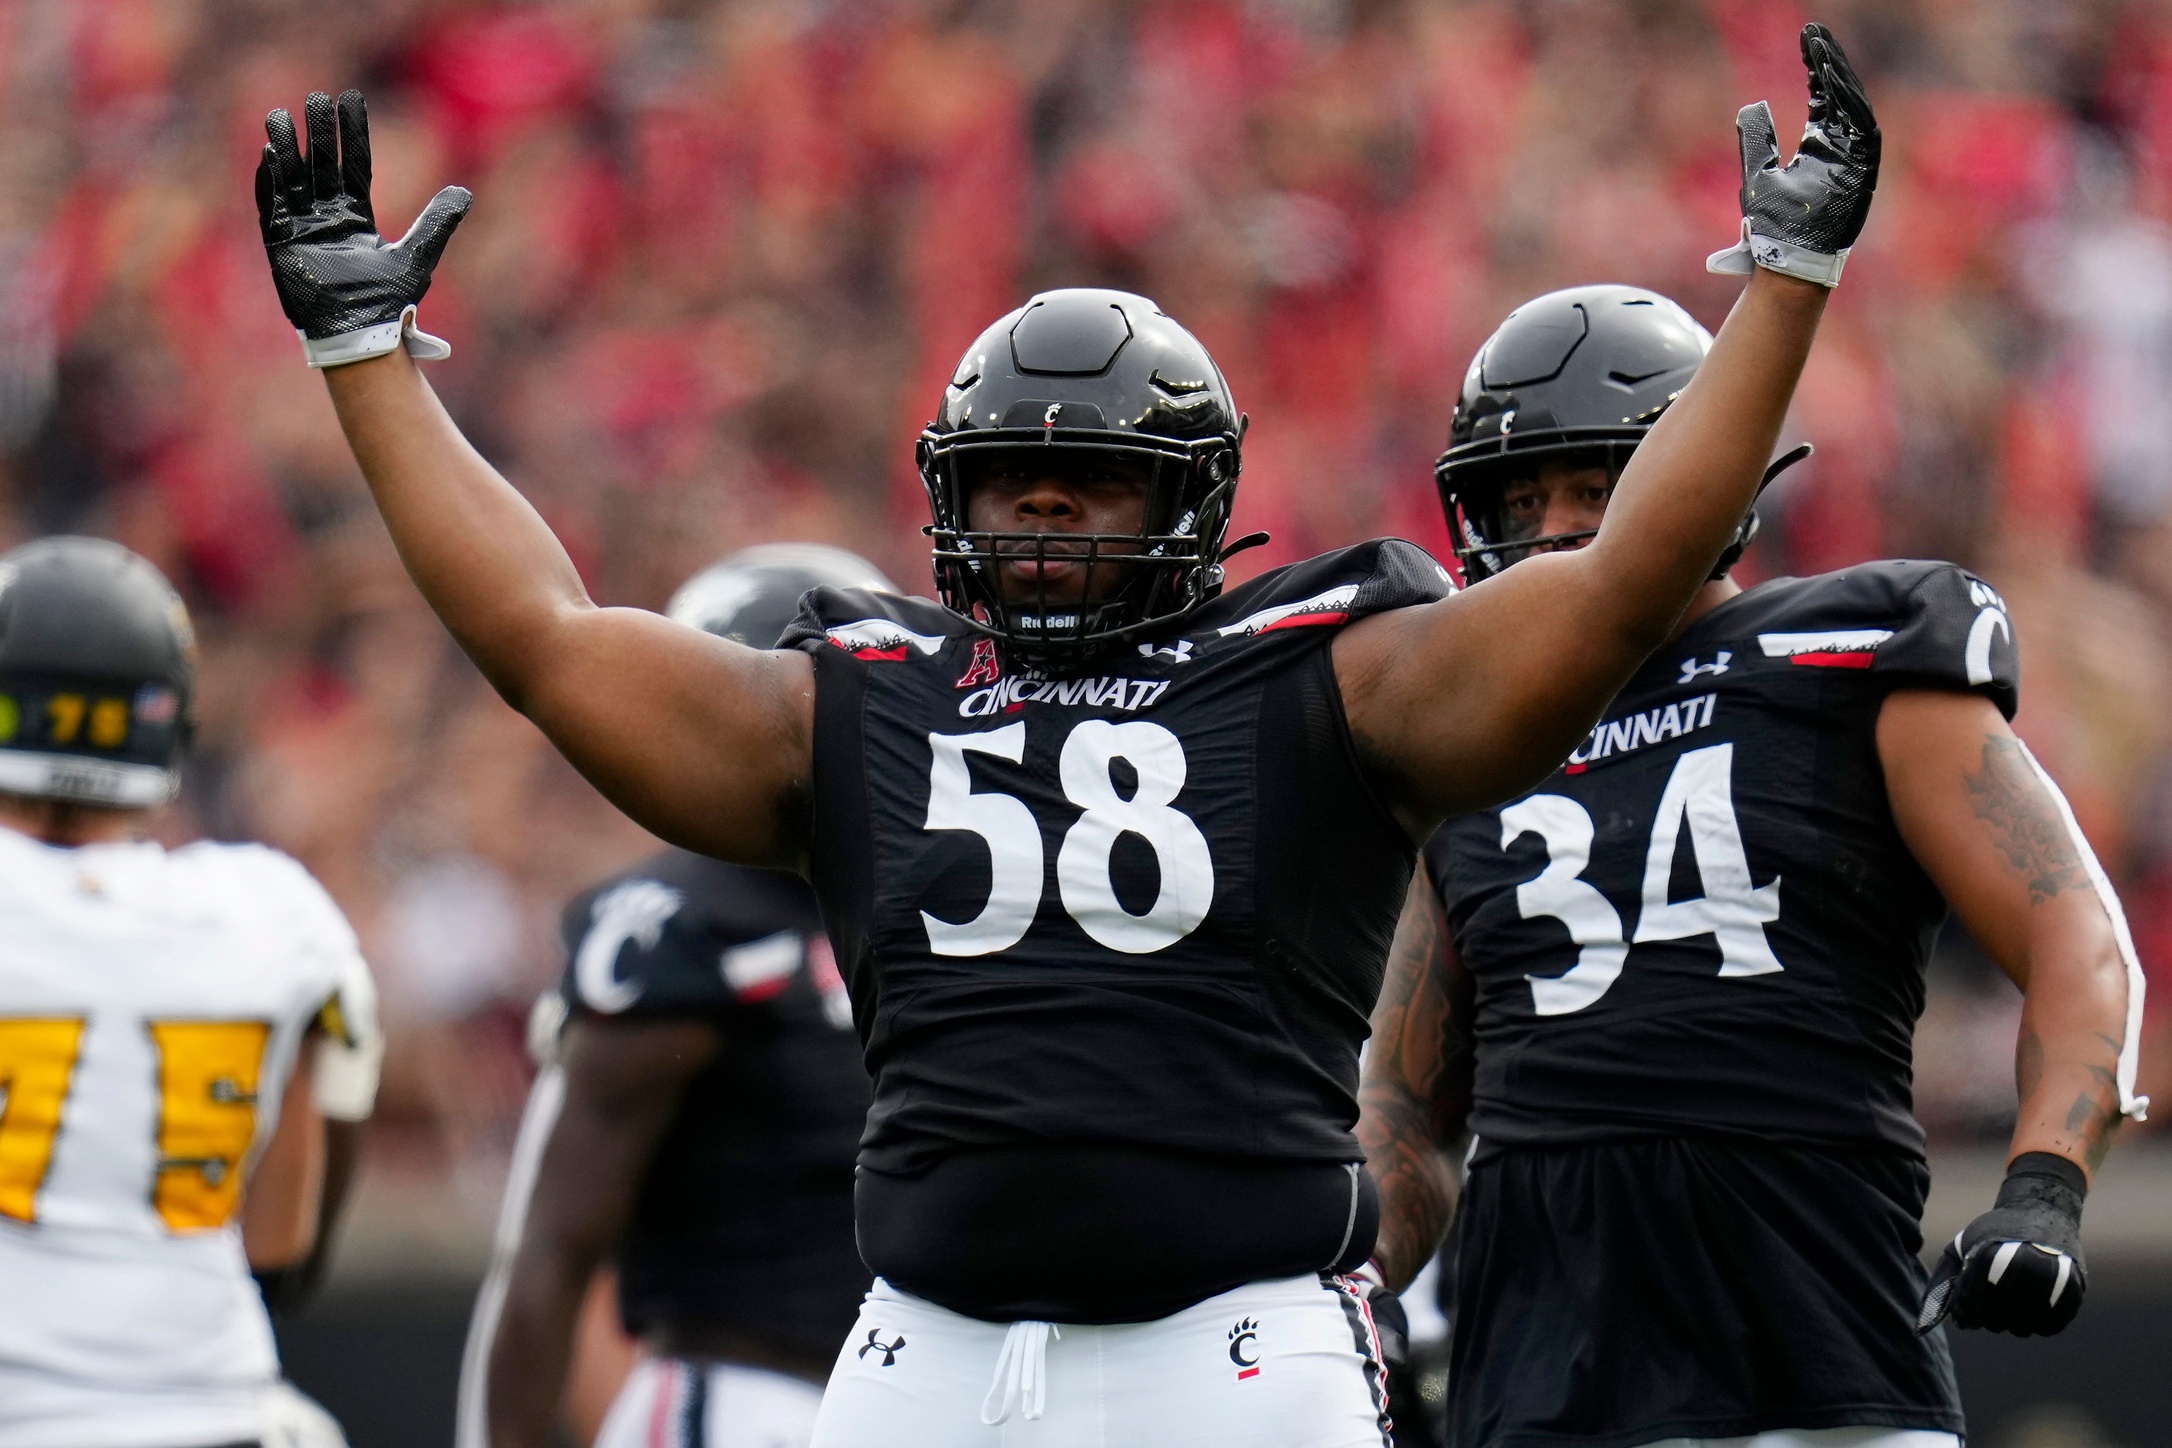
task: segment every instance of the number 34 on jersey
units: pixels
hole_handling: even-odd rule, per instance
[[[1564,924],[1578,950],[1575,964],[1562,976],[1528,975],[1534,1009],[1541,1017],[1581,1012],[1603,997],[1622,972],[1630,944],[1710,936],[1719,945],[1721,977],[1747,977],[1782,971],[1764,928],[1780,918],[1780,878],[1753,882],[1732,795],[1733,742],[1688,750],[1677,759],[1658,804],[1647,849],[1633,934],[1626,931],[1622,912],[1583,876],[1590,863],[1595,830],[1591,814],[1577,801],[1559,793],[1533,795],[1501,811],[1501,848],[1505,850],[1526,833],[1536,833],[1546,845],[1547,861],[1540,874],[1516,887],[1516,901],[1523,919],[1550,917]],[[1686,829],[1704,893],[1692,899],[1670,900],[1670,884],[1681,835]]]

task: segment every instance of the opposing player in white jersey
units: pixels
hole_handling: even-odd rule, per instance
[[[250,1272],[305,1272],[318,1234],[325,1151],[321,1118],[359,1122],[373,1106],[379,1050],[373,990],[352,931],[321,887],[295,861],[262,846],[201,843],[170,851],[142,837],[150,813],[170,796],[188,728],[194,650],[183,604],[154,567],[116,544],[54,537],[0,557],[0,1332],[0,1448],[194,1448],[292,1439],[299,1397],[282,1388],[266,1305]]]

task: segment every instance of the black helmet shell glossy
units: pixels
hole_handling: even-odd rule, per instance
[[[1200,342],[1146,298],[1114,290],[1078,288],[1040,294],[987,329],[959,361],[930,432],[937,434],[1022,430],[1037,435],[1049,426],[1048,408],[1056,407],[1055,430],[1087,429],[1182,443],[1225,438],[1233,449],[1240,428],[1233,399],[1218,367]]]
[[[897,592],[895,585],[868,560],[841,548],[813,543],[773,543],[742,549],[695,573],[674,594],[665,611],[673,620],[757,649],[770,649],[798,615],[803,595],[817,587]]]
[[[1676,303],[1656,293],[1628,286],[1602,285],[1564,289],[1518,306],[1480,349],[1467,372],[1452,422],[1449,448],[1441,460],[1444,467],[1617,440],[1638,441],[1688,383],[1712,345],[1711,335]]]
[[[1220,561],[1239,471],[1244,423],[1222,373],[1204,346],[1149,299],[1121,291],[1079,287],[1040,294],[984,331],[960,360],[916,454],[931,506],[935,580],[944,603],[1031,665],[1067,672],[1125,640],[1172,624],[1218,592],[1222,581]],[[1085,548],[1089,585],[1098,567],[1121,568],[1124,582],[1107,597],[1090,594],[1085,605],[1004,599],[986,564],[996,551],[1034,551],[1054,536],[973,531],[967,521],[968,462],[987,451],[1030,448],[1116,454],[1149,471],[1143,531],[1135,535],[1066,534],[1067,545]]]
[[[1467,371],[1451,423],[1449,444],[1434,472],[1458,555],[1474,582],[1497,572],[1510,561],[1497,514],[1502,485],[1548,456],[1598,453],[1617,476],[1632,451],[1691,380],[1712,345],[1712,335],[1679,305],[1658,293],[1623,285],[1590,285],[1547,293],[1516,308],[1479,350]],[[1721,562],[1721,571],[1731,565],[1756,529],[1751,512]]]

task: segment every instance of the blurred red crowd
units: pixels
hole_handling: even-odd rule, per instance
[[[600,802],[461,662],[400,572],[264,272],[249,188],[266,108],[357,84],[371,101],[379,215],[391,232],[448,180],[478,195],[423,311],[456,352],[431,375],[466,431],[546,513],[602,600],[658,607],[683,575],[733,546],[780,537],[839,541],[925,589],[924,510],[909,448],[958,353],[989,322],[1040,287],[1094,282],[1145,291],[1206,340],[1252,417],[1237,528],[1273,531],[1252,570],[1383,532],[1446,548],[1429,468],[1470,353],[1516,302],[1559,285],[1619,280],[1664,290],[1716,328],[1738,284],[1701,268],[1736,232],[1734,109],[1766,96],[1789,133],[1804,111],[1795,0],[1147,0],[576,0],[528,5],[420,0],[18,0],[0,28],[0,537],[69,528],[115,535],[164,565],[197,603],[206,637],[202,741],[172,831],[262,836],[302,856],[349,908],[383,977],[397,1044],[387,1103],[427,1157],[457,1165],[502,1139],[521,1090],[517,1009],[556,969],[556,903],[651,844]],[[1887,157],[1876,211],[1833,304],[1789,429],[1819,452],[1772,494],[1746,573],[1813,572],[1880,555],[1948,556],[1982,571],[2008,596],[2025,655],[2023,730],[2062,782],[2127,898],[2163,1006],[2172,992],[2172,182],[2172,14],[2161,4],[1837,0],[1819,11],[1851,48],[1882,115]],[[1963,970],[1937,991],[1923,1040],[1923,1111],[1938,1130],[1980,1128],[2010,1101],[2011,1000]],[[2172,1102],[2172,1045],[2157,1011],[2149,1076]]]

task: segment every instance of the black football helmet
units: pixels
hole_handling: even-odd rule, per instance
[[[779,543],[744,548],[701,570],[679,587],[665,609],[673,620],[760,650],[772,648],[798,614],[804,594],[817,587],[857,588],[896,593],[896,587],[872,563],[846,550],[821,544]]]
[[[986,330],[960,360],[935,419],[920,436],[916,458],[931,504],[934,572],[941,600],[1028,663],[1060,671],[1078,668],[1100,650],[1176,621],[1220,591],[1228,528],[1246,424],[1216,363],[1197,339],[1143,296],[1083,287],[1042,293]],[[1147,468],[1150,480],[1144,528],[1140,534],[981,532],[969,528],[965,503],[975,472],[994,452],[1051,448],[1113,457]],[[1015,556],[1085,558],[1088,603],[1077,605],[1002,598],[988,563],[997,552]],[[1105,597],[1094,597],[1095,571],[1106,565],[1125,581]]]
[[[182,600],[155,566],[116,543],[88,537],[62,536],[31,542],[0,557],[0,793],[125,809],[152,807],[168,800],[177,786],[177,759],[188,740],[195,667],[194,635]]]
[[[1452,421],[1449,445],[1434,470],[1458,557],[1472,583],[1491,576],[1537,547],[1593,537],[1592,529],[1509,541],[1502,512],[1504,487],[1550,455],[1587,458],[1617,480],[1632,451],[1688,383],[1713,343],[1710,334],[1675,302],[1650,291],[1621,285],[1594,285],[1551,292],[1517,307],[1480,349],[1467,372]],[[1723,555],[1714,577],[1731,567],[1757,530],[1755,510],[1750,511]]]

